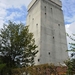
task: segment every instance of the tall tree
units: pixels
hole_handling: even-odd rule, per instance
[[[29,33],[28,26],[24,26],[22,23],[18,24],[14,23],[10,21],[9,22],[8,24],[4,24],[4,25],[0,32],[0,47],[1,57],[4,64],[5,62],[7,66],[11,68],[15,67],[20,66],[21,62],[22,64],[22,66],[33,65],[34,63],[34,58],[36,55],[38,51],[36,50],[37,46],[35,45],[35,41],[33,37],[33,34],[31,33]]]
[[[68,34],[67,35],[73,42],[68,44],[70,45],[70,50],[66,50],[70,52],[71,50],[72,54],[71,52],[71,57],[73,57],[73,58],[70,59],[65,61],[66,66],[68,67],[67,72],[68,75],[72,75],[75,74],[75,58],[73,56],[75,56],[75,39],[74,38],[75,34],[73,34],[73,37]]]

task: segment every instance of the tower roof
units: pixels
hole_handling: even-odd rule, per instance
[[[60,6],[62,6],[62,4],[60,0],[49,0]]]
[[[59,0],[48,0],[49,1],[56,4],[57,5],[61,7],[62,5],[61,1]],[[32,0],[28,6],[28,10],[35,4],[37,0]],[[48,1],[46,0],[44,0],[46,1]]]
[[[28,11],[30,9],[37,0],[32,0],[28,6]]]

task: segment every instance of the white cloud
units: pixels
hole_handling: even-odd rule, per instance
[[[16,12],[12,12],[10,16],[6,17],[7,20],[12,20],[13,21],[15,17],[20,17],[22,13]]]
[[[7,9],[8,7],[11,8],[12,7],[19,8],[23,5],[27,7],[31,0],[0,0],[1,2],[7,5]]]
[[[4,20],[0,20],[0,28],[4,27],[3,26]]]
[[[4,21],[4,19],[7,13],[6,9],[6,5],[4,3],[0,2],[0,28],[2,28]]]
[[[8,17],[6,19],[7,11],[6,9],[14,7],[15,8],[20,8],[21,10],[21,6],[26,6],[27,7],[31,0],[0,0],[0,29],[2,27],[5,19],[9,20],[12,19],[10,20],[14,19],[15,16],[18,16],[19,18],[20,14],[16,12],[17,13],[13,13]]]
[[[71,37],[75,39],[75,37],[71,34],[75,34],[75,22],[73,22],[73,23],[65,25],[66,31],[70,36],[73,36]],[[67,36],[67,41],[68,49],[70,50],[70,46],[69,43],[75,43],[74,41],[73,41],[68,37]],[[69,51],[69,56],[71,56],[71,53],[74,53],[70,51],[70,53]]]
[[[75,22],[74,22],[70,24],[69,28],[72,33],[75,33]]]
[[[70,36],[72,33],[70,29],[69,30],[70,25],[66,24],[68,25],[65,25],[66,30],[66,34],[67,32]],[[73,41],[67,36],[67,40],[68,50],[69,48],[69,43]]]
[[[74,38],[75,38],[72,34],[75,34],[75,22],[73,22],[73,23],[65,25],[66,31],[68,34]],[[72,42],[74,43],[74,41],[72,41],[68,36],[67,39],[68,49],[70,49],[70,47],[69,43],[73,43]]]
[[[70,24],[66,24],[65,26],[66,28],[66,32],[72,34],[74,34],[75,32],[75,22],[74,22]]]

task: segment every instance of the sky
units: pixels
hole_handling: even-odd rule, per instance
[[[21,22],[25,24],[26,23],[27,11],[27,7],[31,0],[0,0],[0,28],[2,28],[4,23],[7,23],[9,19],[10,20],[14,22],[19,23]],[[75,33],[75,0],[61,0],[62,4],[62,9],[63,11],[65,24],[66,32],[70,34],[73,33]],[[67,38],[67,41],[70,42],[71,42],[71,40]]]

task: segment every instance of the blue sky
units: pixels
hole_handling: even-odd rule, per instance
[[[31,0],[0,0],[0,28],[2,28],[3,24],[3,23],[7,23],[9,19],[10,20],[13,21],[17,23],[22,22],[22,23],[26,23],[27,9],[27,7]],[[75,33],[75,0],[61,0],[62,2],[62,7],[64,15],[65,24],[66,32],[70,33],[68,34]],[[69,42],[72,40],[68,39],[68,43]]]

